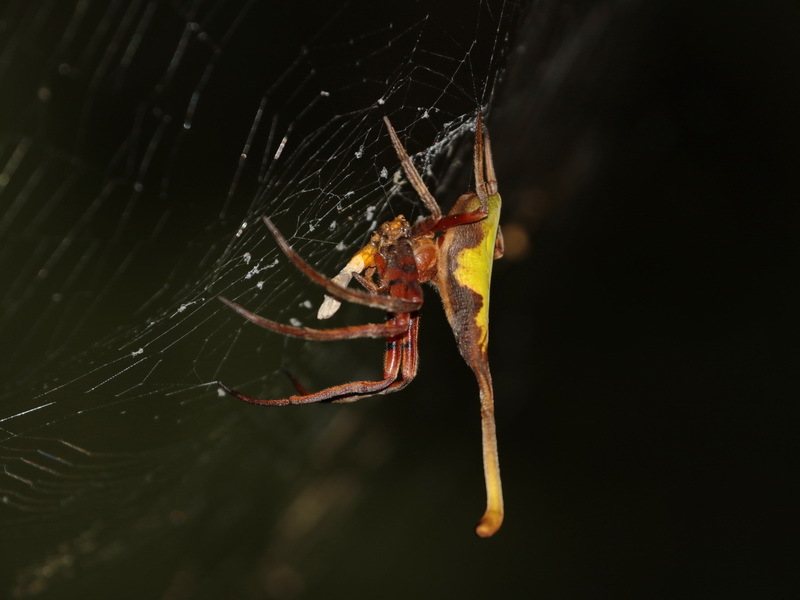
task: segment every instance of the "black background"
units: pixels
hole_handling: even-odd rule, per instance
[[[363,488],[359,506],[303,543],[270,544],[259,528],[270,510],[256,507],[225,528],[226,519],[192,524],[163,545],[138,547],[56,578],[46,592],[53,597],[82,597],[101,589],[100,597],[317,598],[403,598],[788,597],[791,550],[786,528],[794,470],[790,468],[791,407],[796,402],[798,181],[800,14],[789,3],[652,3],[648,6],[537,3],[518,25],[506,75],[489,119],[504,208],[503,224],[520,227],[530,236],[529,252],[494,265],[491,354],[507,511],[505,527],[491,540],[475,540],[471,528],[481,509],[475,381],[457,355],[441,311],[432,300],[426,308],[419,380],[400,396],[378,400],[371,407],[317,407],[324,411],[351,410],[393,444],[390,459],[358,481]],[[304,32],[315,31],[328,13],[295,4],[270,7],[275,46],[295,56]],[[72,147],[74,115],[53,111],[45,135],[57,147]],[[53,553],[47,534],[35,529],[2,552]],[[375,5],[371,11],[352,11],[352,30],[375,29],[396,7]],[[30,130],[30,121],[13,119],[22,110],[9,93],[1,119],[3,135]],[[102,135],[95,131],[81,159],[102,166]],[[221,124],[218,148],[208,149],[210,165],[232,145]],[[211,470],[199,494],[222,494]],[[203,197],[171,196],[203,214]],[[112,310],[85,336],[93,338],[116,318]],[[278,56],[270,56],[260,76],[269,79]],[[281,559],[292,565],[283,579],[273,568]],[[17,571],[3,574],[3,581],[20,581]]]

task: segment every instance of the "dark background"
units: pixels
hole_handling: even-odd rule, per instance
[[[42,597],[221,598],[401,598],[790,597],[791,548],[785,532],[794,473],[789,464],[790,406],[797,399],[797,256],[800,16],[789,3],[651,3],[646,7],[618,3],[542,2],[514,16],[512,51],[489,120],[504,206],[503,225],[527,234],[528,250],[494,265],[491,354],[507,509],[506,524],[493,540],[477,540],[471,530],[482,508],[475,381],[456,353],[440,308],[429,293],[421,345],[421,374],[408,391],[367,405],[310,407],[278,419],[228,405],[209,416],[242,410],[215,449],[185,431],[169,450],[193,466],[184,478],[167,477],[167,502],[143,495],[131,511],[100,503],[74,507],[53,521],[4,518],[3,581],[10,597]],[[170,252],[164,244],[146,272],[124,272],[134,296],[110,298],[56,359],[4,342],[8,365],[21,365],[23,388],[38,392],[37,377],[120,325],[126,301],[138,307],[138,278],[149,279],[140,295],[148,299],[180,261],[184,237],[198,236],[191,223],[219,210],[210,169],[229,153],[223,122],[216,145],[203,147],[195,173],[196,194],[172,190],[166,197],[186,214]],[[104,170],[103,132],[89,129],[88,145],[76,146],[76,115],[50,109],[47,122],[23,119],[25,104],[6,88],[0,99],[3,138],[45,127],[41,135],[58,151]],[[275,47],[297,55],[297,39],[326,23],[328,13],[295,6],[270,6]],[[292,460],[316,444],[316,418],[359,431],[324,458]],[[98,416],[96,422],[65,426],[57,435],[74,441],[129,435],[128,426]],[[84,527],[96,520],[114,524],[103,545],[81,551],[61,543],[70,527]],[[396,7],[375,5],[369,12],[352,9],[352,30],[374,31]],[[313,506],[316,496],[335,500],[313,528],[280,526]],[[3,403],[20,402],[17,372],[8,371]],[[172,514],[185,498],[203,498],[202,507]],[[39,313],[34,303],[21,309],[19,323],[32,323]],[[260,77],[271,78],[278,54],[265,61]],[[56,568],[59,556],[73,556],[73,565]],[[354,351],[353,360],[367,360],[373,353]],[[131,247],[120,243],[120,262]],[[90,110],[104,112],[102,97]],[[234,217],[219,226],[235,230]],[[154,404],[143,403],[143,420]]]

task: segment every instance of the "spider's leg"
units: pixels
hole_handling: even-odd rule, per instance
[[[440,219],[442,216],[442,212],[437,202],[426,186],[423,180],[401,143],[395,131],[388,118],[384,117],[384,121],[387,127],[391,140],[404,172],[425,206],[428,210],[432,219]]]
[[[317,284],[321,286],[331,295],[339,299],[376,308],[395,313],[410,312],[418,310],[422,304],[416,301],[380,295],[376,295],[340,285],[321,274],[302,259],[291,247],[288,242],[273,224],[268,217],[263,215],[262,219],[284,253],[304,275]]]
[[[487,196],[490,196],[498,193],[498,188],[497,179],[494,167],[490,140],[488,130],[482,127],[482,117],[479,112],[479,122],[481,123],[483,146],[482,152],[485,165],[485,177],[484,181]]]
[[[397,386],[393,391],[398,391],[413,381],[417,374],[419,362],[418,351],[419,314],[415,314],[411,316],[411,323],[408,331],[408,335],[404,338],[402,348],[402,366],[401,373],[402,381],[396,382]]]
[[[408,317],[402,318],[403,313],[396,318],[382,323],[368,324],[337,328],[323,329],[316,329],[305,327],[297,327],[284,324],[273,321],[251,312],[240,305],[222,296],[218,296],[218,299],[244,318],[261,327],[277,333],[294,337],[318,341],[331,341],[360,338],[385,338],[400,335],[408,328]]]
[[[482,121],[482,114],[478,112],[473,153],[474,174],[476,191],[467,193],[460,197],[448,215],[436,221],[427,220],[415,225],[415,232],[424,233],[432,233],[445,231],[451,228],[480,221],[489,216],[489,197],[498,194],[496,177],[494,169],[488,132],[484,129]],[[471,200],[477,196],[480,201],[479,208],[468,211],[463,211],[459,208],[470,204]],[[497,257],[502,256],[502,249],[495,253]]]
[[[354,402],[369,396],[390,394],[399,391],[404,388],[413,381],[417,374],[418,368],[418,339],[419,319],[418,315],[412,315],[408,335],[404,336],[401,341],[402,360],[400,373],[401,379],[393,381],[389,386],[382,390],[377,392],[364,395],[354,395],[333,399],[332,403],[345,403]]]
[[[381,293],[381,290],[378,285],[377,286],[372,278],[372,274],[375,270],[372,266],[367,272],[367,276],[363,276],[357,273],[353,273],[353,278],[364,288],[372,293],[377,294]]]
[[[282,370],[299,394],[306,395],[310,393],[300,381],[294,376],[292,372],[285,368],[282,369]]]
[[[493,259],[498,259],[504,257],[504,239],[502,229],[498,227],[493,255]]]
[[[475,142],[473,152],[473,156],[476,191],[481,201],[481,210],[488,214],[488,209],[489,197],[498,193],[498,189],[496,175],[493,163],[490,140],[488,132],[483,126],[482,115],[479,111],[476,123],[475,138]]]
[[[486,186],[484,152],[484,139],[482,121],[482,113],[478,112],[475,130],[475,140],[473,150],[473,158],[474,172],[476,191],[481,200],[481,205],[488,213],[488,196]]]
[[[488,216],[488,212],[482,208],[476,210],[461,213],[451,214],[442,218],[432,227],[431,231],[434,232],[444,231],[453,227],[477,222],[483,220]],[[470,192],[467,196],[471,198],[476,195]]]
[[[294,395],[281,399],[260,399],[244,395],[230,388],[221,382],[216,382],[227,394],[252,404],[275,406],[297,405],[336,400],[343,397],[353,397],[353,401],[376,393],[389,386],[398,376],[401,360],[401,352],[399,342],[407,337],[407,334],[399,338],[388,339],[384,358],[383,379],[376,381],[356,381],[327,388],[315,393]]]

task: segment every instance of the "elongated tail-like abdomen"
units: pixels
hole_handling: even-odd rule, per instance
[[[487,493],[487,509],[476,530],[479,536],[488,537],[498,531],[503,519],[503,501],[496,441],[493,390],[488,360],[488,313],[492,264],[497,255],[501,201],[499,194],[495,193],[488,197],[488,216],[483,220],[450,228],[439,238],[440,248],[438,271],[434,283],[441,295],[447,317],[454,333],[461,354],[475,374],[479,386],[480,396],[484,470]],[[449,214],[462,214],[481,209],[481,201],[476,193],[461,195]]]

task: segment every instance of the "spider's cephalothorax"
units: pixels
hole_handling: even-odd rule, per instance
[[[488,304],[492,261],[503,254],[502,234],[498,227],[501,204],[493,165],[489,138],[478,113],[473,156],[476,191],[461,195],[448,215],[444,215],[408,156],[388,119],[383,118],[404,172],[430,215],[412,226],[402,215],[384,223],[334,278],[328,279],[310,266],[298,255],[268,218],[262,219],[285,254],[307,277],[324,288],[328,292],[317,314],[320,320],[334,315],[343,300],[382,309],[388,312],[386,322],[327,329],[290,326],[264,318],[223,297],[219,299],[251,322],[280,334],[320,341],[370,337],[386,339],[382,379],[372,381],[354,381],[310,393],[296,383],[298,394],[279,399],[252,398],[219,383],[227,393],[249,403],[278,406],[326,401],[339,403],[356,401],[369,396],[394,392],[406,387],[416,376],[418,365],[419,310],[423,302],[421,283],[430,282],[440,294],[461,354],[476,376],[480,392],[484,471],[487,494],[487,508],[475,532],[482,537],[492,536],[503,522],[503,501],[496,442],[493,391],[488,362]],[[365,291],[346,287],[354,277]]]

